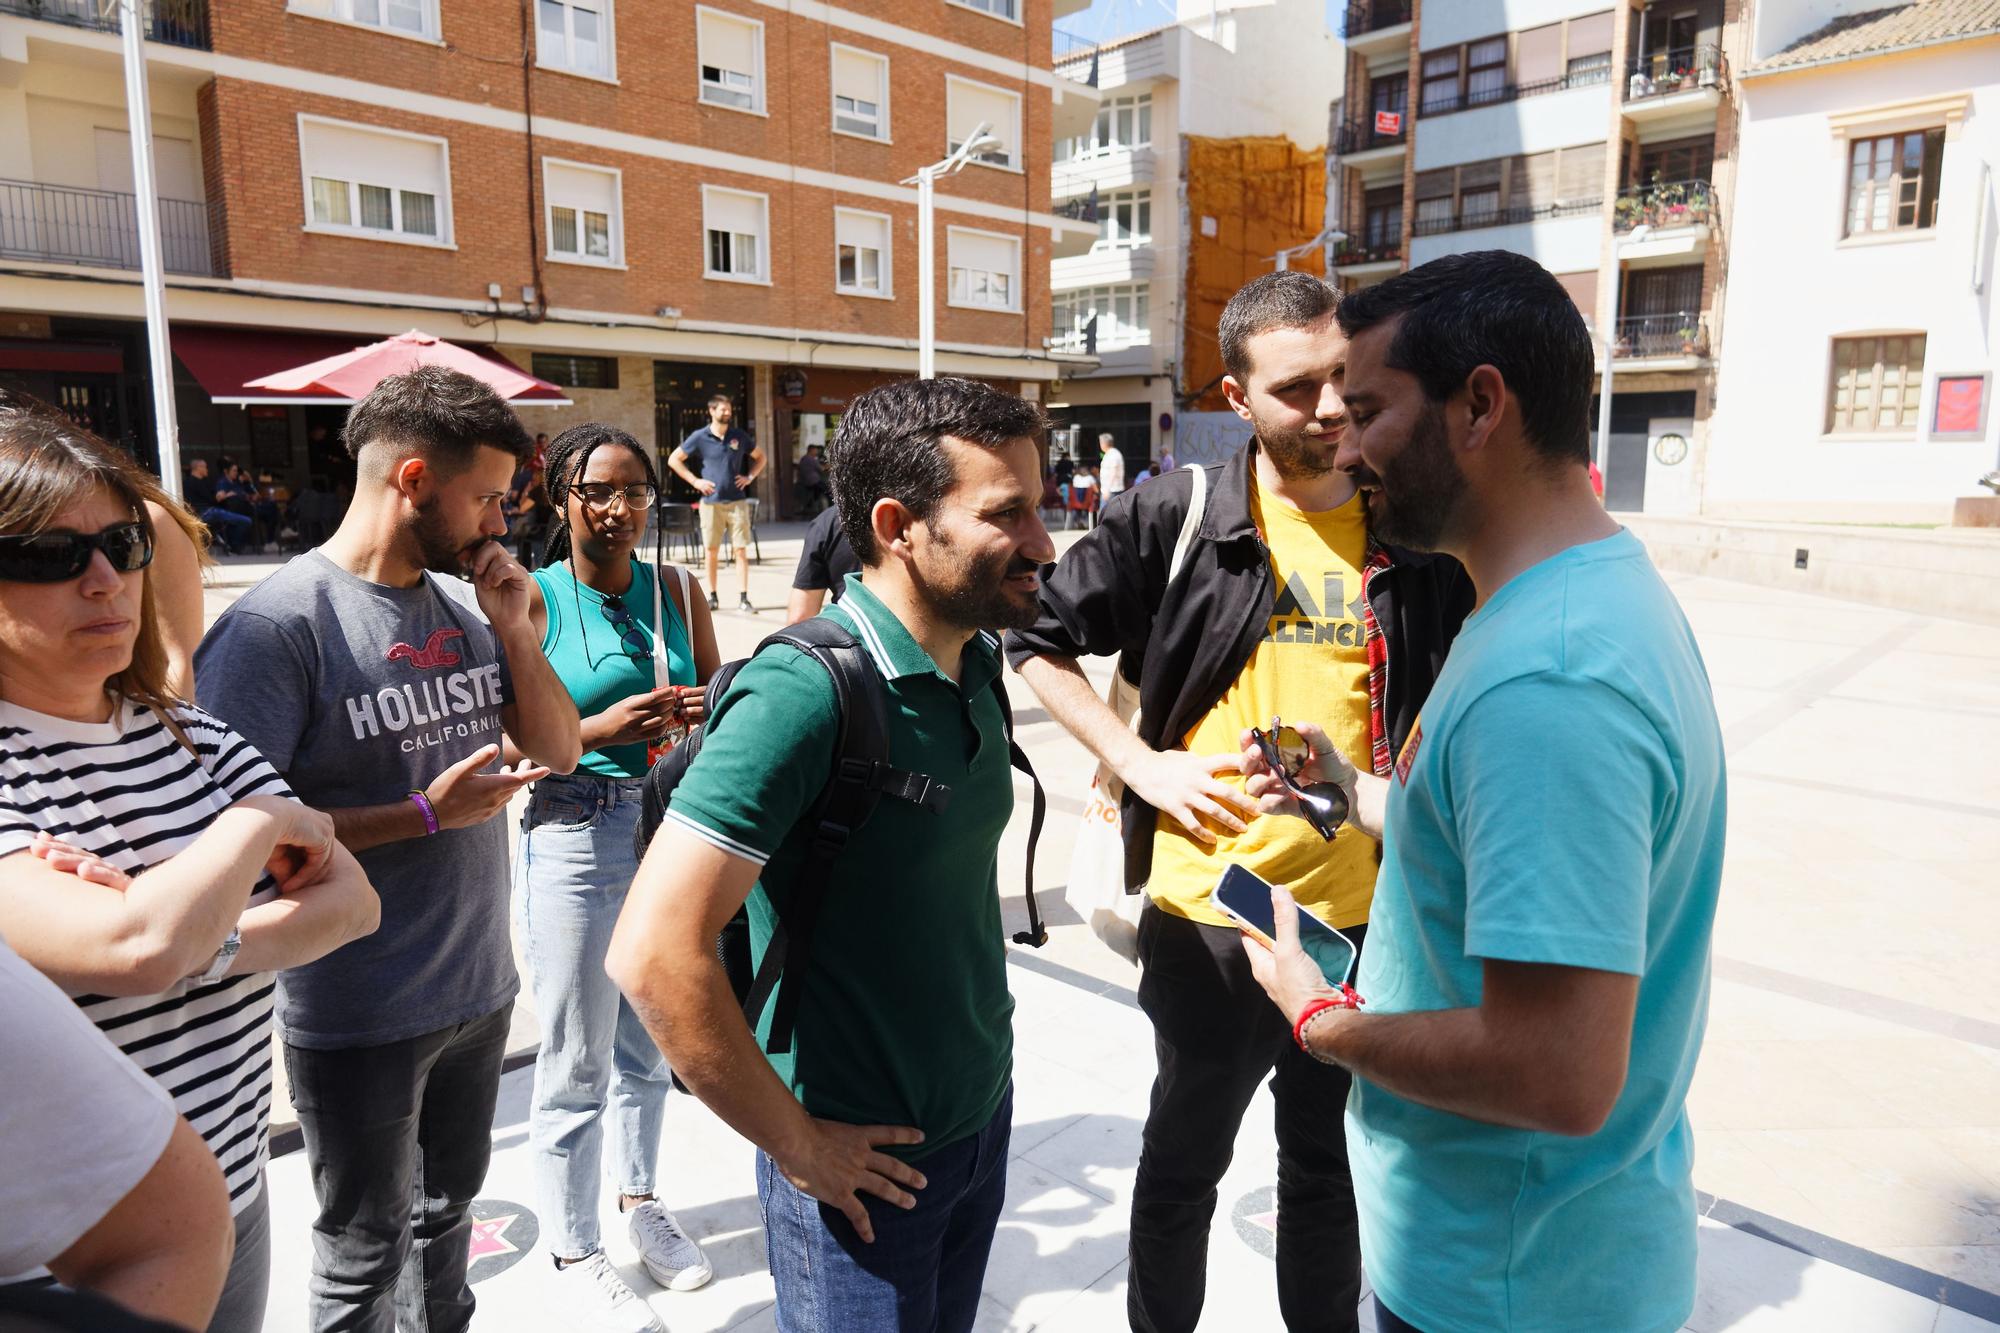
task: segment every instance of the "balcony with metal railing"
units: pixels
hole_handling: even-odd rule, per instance
[[[1624,100],[1627,115],[1637,120],[1670,113],[1698,104],[1713,105],[1718,102],[1727,76],[1727,60],[1720,48],[1710,43],[1667,48],[1633,56],[1627,63]]]
[[[1718,203],[1712,183],[1702,180],[1683,180],[1630,186],[1620,191],[1615,200],[1613,212],[1613,233],[1626,233],[1643,224],[1658,232],[1685,227],[1706,227],[1716,220]]]
[[[1609,82],[1610,64],[1587,64],[1579,61],[1577,67],[1562,75],[1526,83],[1499,84],[1482,88],[1469,88],[1422,102],[1418,111],[1422,117],[1434,117],[1573,89],[1602,86]]]
[[[1546,219],[1570,217],[1594,212],[1601,207],[1601,199],[1559,201],[1546,205],[1518,205],[1506,207],[1482,207],[1466,209],[1447,215],[1416,218],[1411,233],[1418,237],[1452,233],[1476,229],[1524,224]]]
[[[1340,33],[1349,51],[1367,58],[1385,58],[1407,48],[1413,9],[1411,0],[1352,0],[1343,11],[1340,23]]]
[[[1614,321],[1613,352],[1618,359],[1683,361],[1691,363],[1708,357],[1709,342],[1705,319],[1697,310],[1624,316]]]
[[[166,44],[205,50],[212,49],[208,0],[144,0],[142,7],[145,15],[147,39]],[[99,0],[0,0],[0,12],[103,32],[120,32],[120,21],[116,10],[107,14]]]
[[[1383,235],[1362,235],[1339,243],[1334,252],[1333,263],[1337,270],[1359,269],[1377,265],[1400,264],[1403,257],[1400,237]]]
[[[1336,134],[1336,153],[1343,157],[1374,151],[1380,149],[1405,146],[1408,138],[1408,121],[1406,113],[1400,112],[1374,113],[1341,124]],[[1383,116],[1394,116],[1394,131],[1385,131]]]
[[[128,193],[0,180],[0,258],[126,269],[139,269],[140,257],[136,197]],[[207,205],[196,201],[160,200],[160,222],[163,268],[170,273],[197,276],[215,276],[209,241]]]
[[[1340,35],[1348,40],[1411,22],[1413,10],[1411,0],[1356,0],[1345,7],[1340,28]]]

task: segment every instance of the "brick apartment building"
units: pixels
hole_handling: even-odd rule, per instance
[[[767,513],[791,508],[790,465],[864,387],[915,371],[918,316],[915,189],[900,183],[988,122],[999,142],[937,188],[936,236],[938,370],[988,379],[1033,396],[1080,358],[1048,350],[1051,259],[1089,249],[1096,228],[1050,212],[1049,147],[1060,129],[1089,123],[1097,93],[1051,73],[1051,24],[1085,0],[872,0],[868,5],[796,7],[765,0],[154,0],[146,43],[184,457],[229,454],[295,484],[341,472],[338,404],[246,403],[245,380],[411,327],[489,350],[564,387],[574,407],[523,407],[531,431],[599,418],[669,446],[704,419],[707,396],[727,392],[776,464],[761,486]],[[0,0],[0,377],[48,397],[149,457],[152,431],[119,44],[92,0]]]
[[[1329,257],[1341,284],[1355,288],[1448,253],[1495,248],[1530,254],[1564,282],[1614,361],[1607,502],[1614,508],[1689,512],[1697,504],[1713,406],[1739,111],[1731,77],[1747,44],[1748,0],[1541,0],[1526,8],[1493,0],[1357,0],[1345,10],[1346,95],[1336,107],[1330,216],[1347,236]]]

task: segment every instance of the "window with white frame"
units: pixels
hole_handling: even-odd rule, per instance
[[[831,47],[832,73],[832,121],[835,131],[885,141],[889,139],[889,60],[880,55],[835,43]]]
[[[1150,146],[1152,130],[1152,94],[1143,93],[1102,100],[1093,127],[1084,135],[1058,142],[1055,155],[1058,161],[1085,159]]]
[[[537,62],[543,67],[608,79],[614,74],[614,44],[612,36],[613,0],[537,0]]]
[[[953,227],[948,232],[949,292],[948,300],[951,305],[1012,311],[1018,309],[1020,278],[1020,242],[1017,237]]]
[[[622,263],[621,179],[618,170],[544,158],[544,190],[549,259],[559,261],[612,265]]]
[[[700,100],[708,104],[760,113],[764,111],[763,45],[764,25],[759,21],[698,6],[697,13]]]
[[[1087,344],[1087,332],[1095,318],[1095,348],[1099,351],[1150,345],[1150,304],[1148,283],[1103,286],[1055,293],[1053,300],[1052,332],[1058,350],[1083,351]]]
[[[1151,244],[1151,189],[1116,191],[1099,198],[1099,238],[1092,248],[1099,251],[1128,249]]]
[[[836,247],[836,290],[846,294],[887,297],[891,294],[890,271],[891,219],[883,214],[843,208],[835,208]]]
[[[424,244],[445,244],[451,242],[448,147],[444,139],[301,115],[298,122],[308,229]]]
[[[1018,94],[999,88],[947,75],[947,153],[956,152],[984,122],[989,137],[996,142],[970,155],[971,161],[1002,167],[1018,168],[1021,163],[1019,148],[1021,100]]]
[[[705,278],[768,283],[768,196],[707,185],[704,189]]]
[[[962,7],[969,8],[1004,19],[1016,22],[1020,22],[1020,0],[948,0],[948,2]]]
[[[433,40],[440,39],[438,0],[289,0],[288,8],[291,12],[381,29],[391,32]]]

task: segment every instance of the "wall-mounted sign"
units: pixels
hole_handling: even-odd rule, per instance
[[[1985,421],[1984,415],[1987,378],[1983,375],[1940,375],[1937,382],[1933,429],[1935,435],[1963,434],[1976,435],[1983,433]]]
[[[1666,432],[1656,438],[1653,448],[1654,456],[1662,465],[1673,466],[1685,461],[1688,451],[1688,443],[1684,435],[1677,432]]]
[[[807,378],[804,372],[794,368],[783,371],[778,378],[778,387],[781,396],[787,400],[796,401],[802,399],[806,393]]]
[[[1398,112],[1384,111],[1374,112],[1374,128],[1377,135],[1392,136],[1400,134],[1402,130],[1402,114]]]

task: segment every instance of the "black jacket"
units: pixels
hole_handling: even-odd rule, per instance
[[[1205,512],[1179,578],[1167,588],[1172,553],[1191,501],[1192,481],[1185,469],[1150,480],[1106,504],[1098,525],[1043,574],[1039,618],[1032,627],[1006,635],[1005,654],[1016,670],[1030,656],[1122,655],[1123,673],[1140,688],[1137,733],[1154,750],[1173,749],[1237,679],[1268,627],[1277,593],[1268,550],[1253,521],[1249,502],[1254,442],[1223,464],[1209,466]],[[1389,564],[1368,576],[1368,600],[1388,650],[1381,709],[1392,755],[1400,750],[1443,665],[1449,645],[1475,602],[1474,586],[1453,558],[1388,547]],[[1137,890],[1149,876],[1157,812],[1127,786],[1121,808],[1127,888]]]

